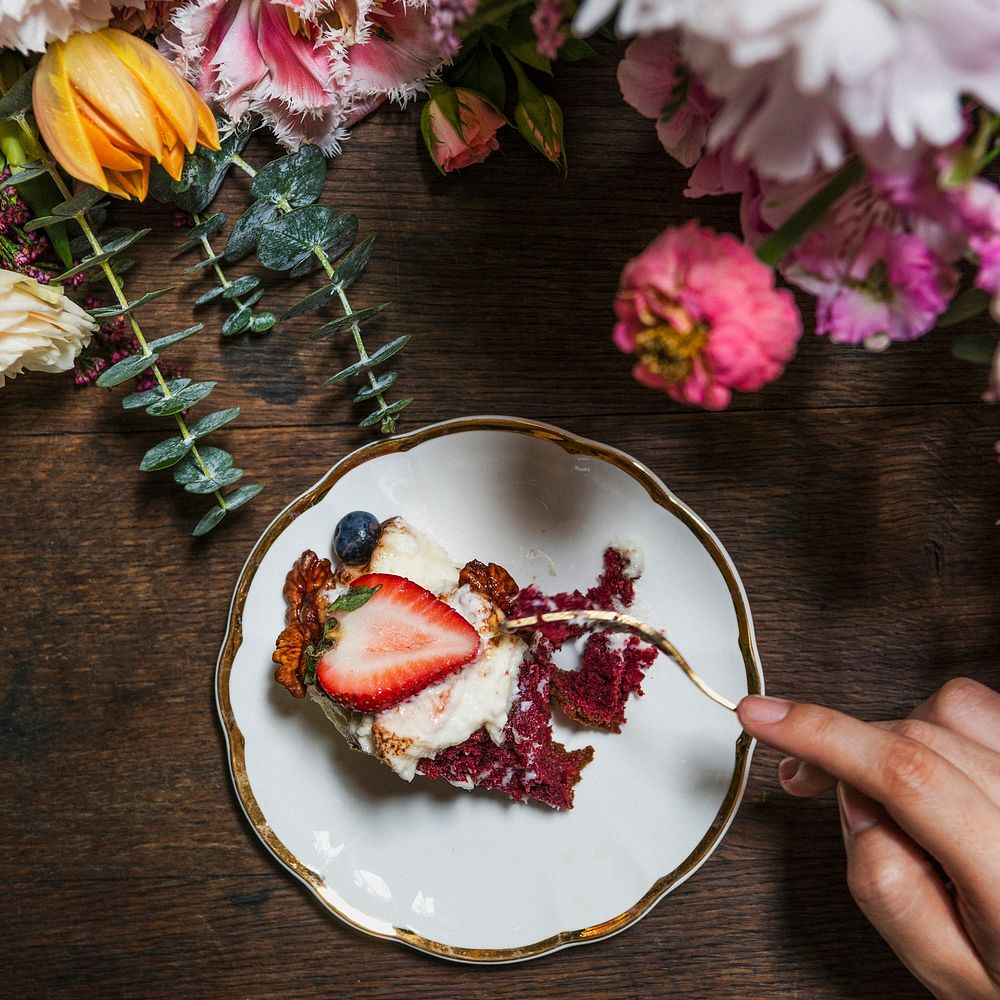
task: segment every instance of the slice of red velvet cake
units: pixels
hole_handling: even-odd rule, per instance
[[[545,596],[532,586],[521,592],[502,566],[473,561],[459,569],[438,545],[397,517],[381,524],[370,514],[355,511],[341,520],[334,535],[338,566],[308,550],[289,572],[284,591],[289,606],[275,652],[276,678],[294,696],[314,699],[352,747],[377,757],[408,781],[417,773],[462,787],[497,789],[515,801],[533,799],[557,808],[572,808],[574,787],[593,755],[592,746],[569,751],[552,737],[552,703],[582,724],[617,731],[625,720],[625,704],[630,693],[641,694],[641,675],[656,653],[633,638],[617,644],[601,633],[586,638],[580,671],[568,671],[552,664],[553,651],[585,631],[575,626],[542,626],[529,643],[500,629],[505,617],[563,608],[591,607],[626,608],[632,603],[635,573],[625,554],[609,547],[602,577],[588,592]]]

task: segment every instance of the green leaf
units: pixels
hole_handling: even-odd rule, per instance
[[[358,221],[357,217],[350,213],[343,213],[332,220],[329,237],[322,248],[328,262],[334,262],[353,245],[357,237]],[[290,277],[295,278],[311,273],[323,266],[318,254],[313,253],[290,270]]]
[[[26,232],[30,232],[56,224],[66,223],[66,219],[57,215],[44,215],[32,219],[25,223],[21,228]]]
[[[212,493],[236,482],[243,476],[243,470],[233,466],[233,457],[222,449],[207,446],[199,450],[199,455],[208,471],[207,475],[193,455],[189,454],[174,468],[174,478],[177,483],[183,485],[187,492],[198,494]]]
[[[506,41],[504,48],[520,62],[532,68],[551,75],[552,71],[550,60],[537,51],[537,37],[531,22],[532,11],[530,5],[525,5],[512,12],[508,23]]]
[[[336,233],[332,209],[322,205],[310,205],[296,210],[265,224],[261,229],[257,250],[258,258],[265,267],[279,271],[288,271],[314,254],[316,250],[335,239]]]
[[[970,288],[956,296],[945,311],[937,318],[937,328],[946,328],[986,312],[992,300],[988,293],[981,289],[975,288]]]
[[[352,327],[356,324],[360,325],[370,318],[380,313],[389,307],[392,303],[384,303],[377,306],[365,308],[340,317],[323,325],[312,334],[312,340],[329,339],[339,333]]]
[[[199,439],[229,423],[239,415],[240,407],[232,407],[227,409],[208,414],[189,428],[189,434],[195,440]]]
[[[204,328],[204,324],[199,323],[192,326],[161,337],[149,342],[149,346],[150,350],[159,352],[168,347],[199,332]]]
[[[148,414],[154,416],[165,416],[181,412],[188,409],[209,395],[218,383],[214,380],[194,383],[173,393],[170,397],[164,398],[152,402],[145,408]]]
[[[226,290],[226,286],[220,284],[211,288],[198,297],[194,302],[194,306],[197,307],[213,301],[223,296]]]
[[[317,146],[301,146],[297,152],[272,161],[259,170],[251,182],[251,192],[255,198],[278,203],[284,199],[294,208],[312,204],[321,196],[326,173],[326,158]]]
[[[156,387],[128,395],[122,401],[123,409],[135,409],[142,408],[161,399],[165,398],[161,386]],[[177,393],[191,383],[191,378],[179,378],[173,380],[169,380],[166,384],[171,393]]]
[[[341,382],[361,372],[371,370],[401,350],[410,339],[410,335],[403,335],[384,345],[366,358],[358,361],[325,380],[324,385]]]
[[[4,188],[11,187],[16,187],[43,176],[50,176],[50,167],[38,164],[27,164],[23,167],[19,168],[12,168],[13,171],[10,177],[4,180],[2,185]]]
[[[154,352],[147,354],[136,354],[122,359],[100,374],[95,383],[99,386],[108,388],[116,386],[138,375],[152,366],[160,356]]]
[[[263,484],[246,484],[233,491],[224,498],[228,510],[235,510],[244,505],[263,490]]]
[[[201,260],[200,260],[186,268],[184,272],[186,274],[196,273],[197,272],[211,266],[217,262],[226,260],[225,254],[214,254]]]
[[[95,319],[104,320],[127,314],[172,291],[172,287],[150,292],[133,301],[129,302],[124,306],[118,306],[108,307],[92,310],[92,315]]]
[[[32,84],[36,67],[32,67],[15,81],[7,92],[0,100],[0,120],[11,120],[28,112],[32,106]]]
[[[231,454],[223,449],[207,445],[199,448],[199,454],[211,477],[222,475],[232,468],[234,460]],[[193,455],[189,455],[176,466],[173,476],[178,484],[185,485],[197,482],[204,478],[205,474]]]
[[[333,297],[337,295],[339,287],[334,281],[311,292],[288,309],[282,314],[281,319],[285,320],[303,314],[316,311],[324,307]]]
[[[231,300],[249,293],[256,289],[260,284],[260,279],[255,275],[250,274],[243,275],[231,282],[225,289],[223,293],[224,298]]]
[[[366,604],[381,588],[381,584],[373,587],[363,586],[350,587],[333,601],[328,607],[327,612],[352,612]]]
[[[988,365],[992,363],[997,346],[997,338],[996,334],[969,333],[956,336],[951,346],[951,353],[957,359],[975,364]]]
[[[266,311],[252,317],[250,327],[251,333],[265,333],[274,327],[277,322],[277,317],[271,312]]]
[[[135,232],[129,231],[127,236],[123,236],[103,242],[104,252],[86,257],[78,264],[55,277],[52,281],[61,282],[71,277],[95,267],[99,267],[103,263],[110,260],[119,253],[147,235],[151,230],[147,228]]]
[[[196,537],[200,537],[206,534],[210,531],[222,520],[226,513],[226,508],[219,506],[215,506],[208,511],[199,521],[193,530],[192,535]]]
[[[432,84],[427,88],[430,101],[460,137],[464,138],[464,130],[460,115],[460,99],[454,88],[445,84]]]
[[[163,441],[149,449],[143,457],[139,466],[140,470],[146,472],[155,471],[169,467],[175,464],[189,452],[195,441],[191,438],[185,439],[178,436]]]
[[[361,274],[369,262],[372,254],[376,234],[372,234],[356,247],[350,253],[337,268],[331,281],[345,290],[351,286]]]
[[[411,396],[383,407],[361,420],[359,426],[366,428],[382,423],[384,432],[391,432],[395,425],[395,416],[413,401]]]
[[[237,335],[246,331],[251,327],[253,316],[251,309],[244,306],[227,317],[222,326],[221,332],[224,337],[228,337]]]
[[[260,301],[264,294],[263,288],[256,291],[242,298],[242,306],[248,308],[254,305]]]
[[[176,254],[183,252],[201,243],[203,238],[209,238],[223,228],[227,221],[227,215],[223,213],[215,213],[189,230],[186,239],[176,247]]]
[[[379,394],[385,391],[394,384],[398,376],[396,371],[390,371],[380,375],[373,383],[366,384],[359,389],[354,398],[354,402],[362,402],[375,397]]]
[[[93,208],[108,195],[105,192],[93,187],[87,187],[79,194],[52,207],[52,214],[64,219],[73,217]]]
[[[259,201],[250,205],[233,226],[225,250],[227,260],[235,262],[255,251],[262,226],[278,216],[280,209],[274,204],[268,201]]]
[[[582,61],[597,56],[597,50],[585,40],[569,34],[565,41],[559,49],[558,58],[570,62]]]
[[[455,85],[472,90],[482,95],[498,109],[502,111],[506,102],[506,81],[502,66],[487,45],[478,45],[471,52],[468,58],[459,63],[448,75],[449,81]]]

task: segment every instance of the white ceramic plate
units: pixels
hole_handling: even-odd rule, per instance
[[[644,697],[631,700],[622,734],[596,733],[556,722],[556,736],[570,748],[593,744],[596,758],[584,771],[571,812],[511,802],[494,793],[467,792],[418,777],[409,786],[374,759],[349,750],[315,704],[294,700],[273,681],[272,649],[284,622],[283,578],[306,547],[329,555],[334,525],[350,509],[369,509],[382,519],[398,514],[439,540],[459,565],[472,558],[502,563],[522,586],[535,581],[548,593],[592,585],[600,570],[603,549],[613,541],[634,542],[646,559],[633,612],[663,629],[708,683],[733,700],[763,688],[746,598],[735,569],[713,533],[648,470],[624,453],[542,424],[512,418],[479,417],[451,421],[364,447],[346,458],[276,518],[253,549],[237,585],[217,672],[217,697],[237,793],[251,824],[266,846],[340,918],[362,931],[452,959],[476,962],[520,961],[565,946],[597,940],[628,927],[705,862],[734,818],[745,784],[752,746],[733,715],[698,692],[673,663],[660,656],[647,673]]]

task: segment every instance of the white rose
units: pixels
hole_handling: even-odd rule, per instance
[[[82,308],[62,294],[61,286],[42,285],[34,279],[12,271],[0,269],[0,387],[4,386],[6,377],[12,378],[24,371],[60,372],[69,370],[82,349],[88,345],[97,325]]]

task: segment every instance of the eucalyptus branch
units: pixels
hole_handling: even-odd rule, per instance
[[[179,435],[149,449],[140,463],[140,470],[152,471],[177,465],[174,477],[189,492],[212,495],[217,503],[197,524],[192,534],[204,535],[228,513],[249,502],[263,487],[259,484],[246,484],[224,496],[220,489],[242,477],[242,470],[234,469],[231,456],[217,448],[199,449],[196,441],[236,418],[240,411],[238,407],[212,413],[189,426],[184,415],[188,408],[207,396],[217,383],[191,383],[191,379],[166,380],[157,362],[161,350],[203,329],[201,324],[148,341],[134,311],[172,289],[159,289],[130,302],[112,263],[115,255],[150,231],[129,234],[104,245],[86,214],[104,199],[104,193],[90,187],[73,197],[54,160],[40,148],[23,112],[11,116],[41,154],[32,172],[50,176],[64,202],[53,207],[51,216],[32,220],[29,226],[37,229],[52,222],[76,222],[93,254],[55,279],[59,280],[86,270],[100,269],[119,305],[91,311],[96,321],[125,315],[140,351],[117,362],[99,376],[96,384],[110,388],[148,371],[158,388],[131,394],[122,402],[126,409],[142,406],[152,415],[173,416]]]

